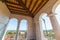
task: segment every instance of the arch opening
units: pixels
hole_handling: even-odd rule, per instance
[[[28,21],[24,19],[23,18],[20,22],[19,34],[20,36],[18,37],[22,40],[26,40],[27,39],[27,35],[28,25]]]
[[[48,18],[47,13],[43,13],[43,15],[39,18],[39,22],[41,25],[40,26],[42,33],[43,39],[46,40],[57,40],[55,38],[55,34],[52,27],[49,17]]]
[[[12,20],[11,18],[8,24],[5,32],[4,39],[2,40],[15,40],[16,34],[16,32],[18,21],[16,18],[12,18]]]

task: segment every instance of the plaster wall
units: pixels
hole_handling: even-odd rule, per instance
[[[10,14],[10,13],[6,5],[4,5],[6,4],[0,1],[0,15],[9,16]]]

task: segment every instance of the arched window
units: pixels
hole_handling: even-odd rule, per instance
[[[53,30],[50,20],[46,13],[45,12],[43,16],[42,14],[41,21],[40,21],[42,24],[43,34],[44,36],[44,40],[55,40],[55,36]]]
[[[60,4],[56,7],[55,11],[56,15],[56,18],[60,26]]]
[[[6,31],[4,37],[4,39],[2,40],[14,40],[15,38],[16,32],[18,21],[17,19],[13,18],[12,20],[11,18],[7,26]]]
[[[28,26],[28,21],[26,20],[21,20],[20,23],[19,33],[20,37],[22,40],[26,40],[27,36],[27,32]]]

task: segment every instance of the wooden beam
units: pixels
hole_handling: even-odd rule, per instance
[[[22,12],[11,10],[9,11],[13,12],[17,12],[18,13],[16,14],[21,13],[24,15],[24,14],[27,15],[29,15],[24,12]]]
[[[27,1],[28,0],[25,0],[25,6],[27,2]]]
[[[27,12],[25,11],[16,10],[12,9],[9,9],[11,12],[11,10],[21,12]]]
[[[38,11],[37,10],[38,8],[39,10],[39,8],[44,1],[44,0],[41,1],[41,2],[33,13],[34,13],[34,15],[38,14],[34,12]]]
[[[21,1],[23,0],[16,0],[19,2],[19,6],[20,4],[23,8],[27,9],[29,8],[26,8],[25,4]]]
[[[5,2],[8,3],[20,6],[19,4],[8,1]]]
[[[15,0],[19,2],[19,4],[25,8],[26,8],[27,11],[28,9],[29,14],[34,15],[30,12],[29,8],[27,8],[25,4],[21,1],[23,0]]]
[[[39,0],[36,0],[36,1],[31,11],[32,12],[38,1]]]
[[[27,10],[26,9],[17,7],[10,5],[6,5],[9,7],[15,8],[23,10]]]
[[[9,1],[5,1],[5,3],[8,8],[9,9],[10,9],[9,6],[12,7],[19,9],[23,9],[21,8],[16,7],[6,4],[8,3],[20,6],[20,5]],[[25,10],[24,7],[23,10]]]
[[[24,16],[35,17],[27,14],[25,14],[17,12],[15,12],[11,11],[11,14],[23,15],[24,15]]]
[[[30,11],[29,12],[27,7],[25,7],[25,5],[23,4],[21,6],[24,5],[23,7],[26,9],[23,9],[23,10],[27,10],[29,13],[23,13],[23,11],[13,10],[13,11],[11,11],[12,9],[8,8],[10,10],[11,14],[24,15],[24,16],[30,16],[30,17],[34,17],[33,15],[31,15]],[[5,2],[6,5],[7,5],[7,7],[9,6],[6,3],[10,3],[15,5],[19,5],[20,6],[20,3],[19,4],[16,4],[17,3],[9,2],[10,1],[4,0],[3,2]],[[10,7],[13,7],[13,6],[10,6]],[[14,7],[14,8],[17,8],[17,7]],[[18,11],[18,12],[15,12],[15,11]],[[30,14],[29,14],[30,13]]]
[[[49,0],[48,0],[44,3],[44,0],[42,0],[42,2],[40,3],[40,5],[39,4],[35,11],[33,12],[35,16],[37,13]],[[42,7],[40,7],[41,4],[43,4]],[[44,4],[43,3],[44,3]],[[40,7],[40,8],[39,7]],[[39,10],[38,9],[39,9]]]
[[[0,0],[0,1],[5,2],[7,0]]]
[[[31,0],[28,8],[30,8],[31,4],[32,4],[33,0]]]
[[[22,11],[26,12],[28,10],[23,10],[13,9],[8,7],[9,11],[10,10]]]

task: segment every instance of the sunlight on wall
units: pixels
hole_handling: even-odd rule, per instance
[[[56,7],[55,11],[56,15],[57,13],[56,18],[60,26],[60,4]]]

